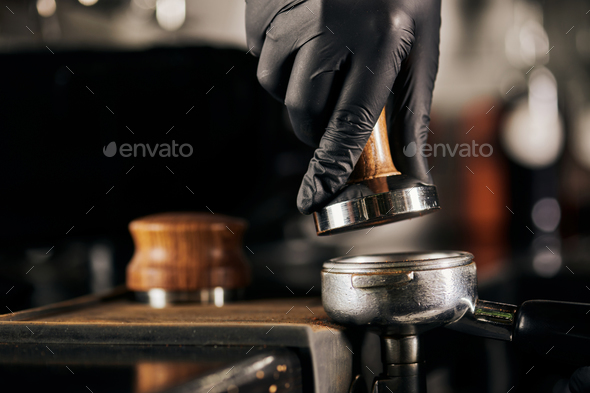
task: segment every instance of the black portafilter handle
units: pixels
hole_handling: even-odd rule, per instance
[[[590,366],[590,304],[544,300],[531,300],[523,303],[517,310],[512,340],[518,345],[532,349],[541,354],[570,363],[577,365]]]
[[[541,355],[556,359],[579,366],[590,366],[590,304],[543,300],[534,300],[526,301],[519,306],[488,301],[478,299],[473,310],[465,315],[457,322],[447,325],[447,328],[472,335],[513,342],[523,349],[533,350]]]

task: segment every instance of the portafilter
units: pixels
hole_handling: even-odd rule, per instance
[[[424,373],[420,372],[419,334],[434,328],[443,326],[458,331],[478,336],[520,343],[544,354],[552,347],[550,355],[580,364],[590,365],[590,304],[535,300],[527,301],[518,306],[478,299],[476,266],[471,253],[456,251],[436,251],[381,254],[337,258],[325,262],[322,272],[322,301],[328,316],[340,324],[365,327],[378,333],[381,338],[381,354],[384,372],[373,381],[373,392],[417,392],[426,392]]]

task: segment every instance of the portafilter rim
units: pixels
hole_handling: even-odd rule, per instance
[[[415,251],[411,252],[401,252],[339,257],[328,260],[323,265],[322,273],[365,273],[373,271],[420,271],[450,268],[467,265],[473,262],[473,254],[462,251]]]

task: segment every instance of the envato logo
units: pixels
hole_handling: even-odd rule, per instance
[[[173,140],[171,145],[166,143],[152,145],[140,143],[131,145],[127,143],[121,144],[118,150],[115,141],[113,141],[103,148],[103,152],[106,157],[114,157],[118,151],[120,156],[125,157],[147,157],[145,156],[154,157],[158,156],[161,157],[190,157],[193,153],[193,147],[189,144],[185,143],[180,145]]]
[[[455,144],[453,149],[449,144],[437,144],[431,145],[427,143],[422,145],[418,149],[416,142],[412,142],[403,148],[404,155],[408,157],[413,157],[418,153],[424,157],[436,157],[441,155],[446,158],[447,154],[451,157],[455,157],[457,154],[461,157],[490,157],[493,153],[493,147],[487,143],[480,145],[472,141],[471,145],[466,143],[460,144]],[[443,154],[438,153],[439,151]]]

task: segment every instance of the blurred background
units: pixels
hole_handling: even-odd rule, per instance
[[[313,150],[294,138],[285,108],[262,89],[256,79],[257,60],[245,45],[244,0],[0,0],[0,133],[1,203],[0,208],[0,294],[4,313],[47,304],[89,293],[107,290],[124,282],[125,267],[134,251],[127,227],[132,218],[163,211],[207,211],[246,218],[251,224],[244,240],[255,279],[247,298],[287,297],[286,284],[298,295],[319,295],[321,263],[330,257],[406,250],[461,249],[475,254],[482,298],[510,303],[539,298],[590,303],[590,1],[443,0],[440,67],[434,94],[430,143],[458,147],[454,156],[441,147],[429,161],[444,209],[434,215],[359,232],[324,238],[316,237],[312,217],[302,216],[296,209],[296,194]],[[519,382],[538,392],[565,392],[569,366],[540,362],[501,343],[444,333],[431,334],[432,359],[428,385],[431,392],[464,391],[504,392]],[[107,157],[102,150],[113,141],[119,144],[190,144],[194,152],[188,157]],[[458,154],[466,143],[479,157]],[[470,352],[456,346],[457,341],[471,342]],[[535,377],[524,372],[537,363]]]

